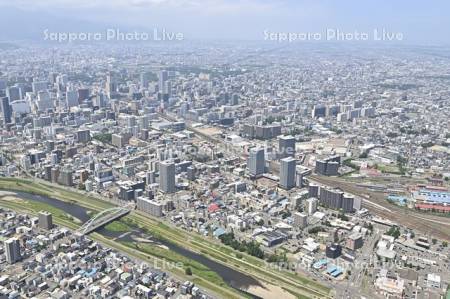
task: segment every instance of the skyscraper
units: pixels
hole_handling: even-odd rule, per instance
[[[295,159],[291,157],[286,157],[288,158],[281,159],[280,162],[280,186],[285,189],[289,190],[295,186],[295,177],[296,165],[296,161]]]
[[[166,86],[166,82],[168,79],[168,72],[166,70],[162,70],[160,73],[159,78],[159,89],[161,93],[164,93],[165,89],[166,89],[165,84]]]
[[[159,181],[159,185],[161,190],[165,193],[174,193],[175,191],[175,165],[173,162],[167,161],[161,161],[159,164],[159,176],[160,174]]]
[[[2,117],[5,124],[10,123],[11,123],[12,111],[9,101],[9,98],[7,97],[2,97],[0,102],[2,114]]]
[[[295,138],[292,136],[287,135],[289,136],[283,135],[285,136],[279,136],[278,138],[279,146],[278,153],[278,157],[281,159],[288,157],[294,157],[295,155]]]
[[[20,260],[21,256],[20,251],[20,247],[19,240],[16,238],[10,238],[4,242],[4,247],[5,251],[6,259],[9,264],[13,264]]]
[[[313,197],[306,200],[306,209],[308,213],[308,215],[311,215],[315,213],[316,212],[318,203],[318,199]]]
[[[110,99],[114,98],[117,94],[118,87],[117,80],[114,74],[113,73],[109,73],[107,77],[106,84],[106,91],[107,95]]]
[[[256,176],[260,175],[264,173],[265,164],[264,149],[262,148],[256,147],[249,150],[248,165],[249,171],[251,175],[252,176]]]
[[[67,108],[74,107],[79,105],[78,99],[78,95],[77,91],[67,91],[66,94],[66,104]]]
[[[38,221],[39,227],[44,228],[42,229],[50,230],[53,226],[52,218],[52,214],[47,211],[40,211],[38,214]]]
[[[21,98],[21,92],[19,88],[20,87],[14,86],[6,89],[6,96],[9,98],[10,102],[11,102],[22,99]]]
[[[293,214],[294,222],[294,226],[296,227],[303,228],[307,226],[307,215],[303,213],[297,212]]]
[[[151,73],[149,72],[144,72],[140,74],[140,82],[141,88],[148,88],[149,82],[150,84],[151,77]]]

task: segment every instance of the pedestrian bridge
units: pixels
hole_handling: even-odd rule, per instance
[[[84,235],[88,234],[105,225],[115,220],[119,219],[127,214],[131,211],[131,207],[114,207],[116,208],[111,208],[103,211],[97,214],[93,217],[87,221],[80,227],[75,232],[80,235]]]

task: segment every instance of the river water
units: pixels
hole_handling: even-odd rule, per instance
[[[206,266],[216,273],[230,286],[240,290],[244,290],[253,285],[260,286],[262,285],[254,278],[237,271],[229,267],[214,261],[200,254],[191,251],[164,240],[157,240],[153,237],[137,227],[132,227],[132,231],[127,234],[123,232],[116,232],[110,231],[102,227],[95,231],[110,239],[115,239],[118,241],[129,241],[136,242],[136,237],[148,240],[152,240],[156,243],[167,247],[171,250],[181,255],[198,262]],[[78,219],[84,223],[90,219],[90,214],[88,209],[77,204],[63,201],[54,198],[22,192],[11,191],[17,194],[18,197],[25,200],[36,201],[50,205]]]

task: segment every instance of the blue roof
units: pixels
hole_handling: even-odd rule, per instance
[[[214,236],[219,237],[224,234],[225,234],[225,230],[222,228],[217,228],[213,233]]]
[[[422,189],[418,191],[418,194],[426,197],[426,201],[430,202],[441,203],[446,203],[450,204],[450,192],[440,191],[434,191],[423,189]]]
[[[337,267],[333,265],[330,265],[327,269],[327,273],[330,274],[337,270]]]
[[[330,274],[334,277],[340,276],[338,275],[342,274],[342,270],[341,269],[337,269]]]

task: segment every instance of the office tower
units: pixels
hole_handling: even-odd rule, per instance
[[[0,102],[2,115],[3,120],[5,124],[11,123],[12,112],[10,104],[9,99],[8,97],[2,97]]]
[[[312,112],[312,118],[326,117],[326,113],[327,109],[326,106],[320,105],[316,105],[318,106],[314,106]]]
[[[173,162],[167,161],[163,161],[159,163],[159,175],[160,173],[159,181],[159,185],[161,190],[165,193],[174,193],[175,191],[175,165]]]
[[[296,187],[301,188],[303,187],[303,172],[301,171],[296,171]]]
[[[136,205],[138,210],[142,211],[156,217],[161,217],[163,214],[163,204],[143,197],[138,197],[137,199],[137,203]]]
[[[292,136],[279,136],[278,139],[279,145],[278,152],[278,156],[280,159],[288,157],[294,157],[295,155],[295,138]]]
[[[248,165],[249,171],[251,175],[251,176],[255,177],[260,175],[264,173],[265,165],[265,158],[264,149],[262,148],[256,147],[258,148],[253,148],[249,150]]]
[[[5,252],[6,260],[9,264],[13,264],[20,260],[21,258],[20,247],[19,240],[16,238],[11,238],[5,241],[4,242],[4,248]]]
[[[294,218],[294,226],[296,227],[303,228],[307,226],[307,215],[303,213],[297,212],[293,214]]]
[[[316,197],[316,199],[319,195],[319,186],[315,184],[311,183],[310,183],[308,187],[308,196],[311,197]]]
[[[44,180],[51,181],[51,171],[52,167],[51,165],[47,165],[45,166],[44,167]]]
[[[90,130],[86,129],[87,130],[78,130],[75,135],[76,142],[77,141],[81,143],[86,143],[90,141],[91,139]]]
[[[67,108],[74,107],[79,105],[78,99],[78,95],[77,91],[67,91],[66,94],[66,104]]]
[[[337,244],[334,244],[326,246],[326,257],[334,259],[338,258],[341,255],[342,249],[341,245]]]
[[[140,82],[141,88],[148,88],[149,84],[151,80],[151,75],[153,75],[149,72],[144,72],[140,74]]]
[[[21,92],[19,88],[20,87],[13,86],[15,87],[10,87],[6,89],[6,96],[9,98],[10,102],[11,102],[22,99],[21,98]]]
[[[362,234],[357,232],[352,232],[348,237],[346,241],[346,245],[345,246],[349,249],[354,251],[362,247],[363,245],[363,241]]]
[[[130,137],[131,139],[131,134],[130,134],[126,133],[128,134],[112,134],[112,139],[111,141],[112,145],[117,147],[120,148],[128,144]]]
[[[315,172],[322,175],[330,176],[334,176],[339,174],[338,172],[340,164],[340,156],[333,156],[322,160],[316,160],[315,168]]]
[[[319,174],[325,175],[327,166],[327,162],[323,160],[316,160],[315,167],[315,172]]]
[[[316,198],[310,198],[306,200],[306,209],[308,213],[308,215],[311,215],[315,213],[317,209],[318,201],[318,199]]]
[[[354,198],[352,195],[345,193],[344,193],[342,201],[342,205],[341,208],[345,213],[349,213],[354,211]]]
[[[53,103],[51,99],[50,94],[46,91],[39,91],[38,94],[38,99],[36,103],[37,103],[38,109],[40,111],[45,111],[53,108]]]
[[[105,107],[106,106],[106,102],[104,94],[100,93],[93,97],[93,105],[98,107],[101,108]]]
[[[154,184],[156,181],[155,176],[155,172],[153,171],[148,171],[146,174],[146,183],[147,185]]]
[[[330,161],[329,163],[328,161],[326,168],[326,173],[324,173],[328,176],[335,176],[339,174],[338,172],[340,164],[339,163],[334,161]]]
[[[40,81],[42,82],[33,82],[32,85],[32,89],[33,93],[37,94],[42,91],[46,91],[48,86],[48,83],[46,82]]]
[[[341,209],[343,200],[344,192],[338,189],[333,189],[325,187],[321,187],[320,190],[319,199],[321,204],[328,208],[337,209]]]
[[[44,229],[48,230],[52,229],[53,225],[52,219],[52,215],[50,212],[46,211],[40,211],[38,214],[38,223],[39,227]]]
[[[295,159],[291,157],[286,157],[288,158],[281,159],[280,162],[280,186],[285,189],[289,190],[295,186],[295,179],[296,161]]]
[[[78,102],[81,103],[86,100],[89,99],[90,95],[89,89],[87,88],[81,88],[79,89],[78,90]]]
[[[194,181],[196,178],[196,171],[195,167],[191,166],[188,166],[186,171],[187,175],[187,179],[191,181]]]
[[[5,90],[7,86],[6,81],[2,79],[0,79],[0,90]]]
[[[141,115],[143,116],[139,116],[137,120],[138,120],[138,124],[140,129],[142,130],[143,129],[148,129],[150,121],[149,123],[149,117],[146,115]]]
[[[118,87],[117,80],[114,74],[113,73],[109,73],[111,74],[108,74],[106,82],[106,91],[107,95],[110,99],[114,98],[117,94]]]
[[[58,180],[59,183],[66,186],[73,186],[73,171],[69,168],[64,168],[60,170]]]
[[[166,83],[168,79],[168,72],[166,70],[162,70],[159,75],[159,89],[160,93],[164,93],[164,90],[168,88],[166,88]]]

